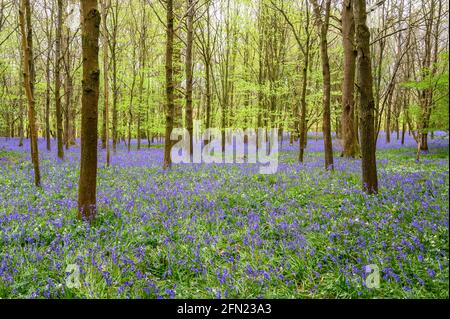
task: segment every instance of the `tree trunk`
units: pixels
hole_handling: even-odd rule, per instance
[[[128,126],[128,143],[127,147],[129,153],[131,150],[131,130],[133,119],[133,107],[134,95],[136,80],[136,68],[137,67],[133,66],[133,78],[131,87],[130,92],[130,99],[128,113],[129,113]],[[135,60],[136,54],[136,50],[134,46],[133,48],[133,53],[132,58],[134,62]]]
[[[210,129],[211,125],[211,54],[212,56],[211,47],[211,35],[210,12],[210,5],[208,2],[206,12],[206,29],[207,35],[205,41],[203,41],[204,45],[202,53],[205,67],[205,78],[206,112],[205,127]]]
[[[142,111],[143,98],[144,88],[145,66],[146,58],[146,33],[145,8],[145,4],[142,9],[143,9],[142,20],[142,25],[141,23],[142,30],[140,34],[139,47],[140,45],[140,71],[139,94],[139,98],[137,114],[137,149],[140,150],[141,148],[141,133]]]
[[[20,79],[20,85],[18,94],[19,118],[19,142],[18,146],[21,147],[23,146],[24,134],[24,120],[23,101],[23,92],[22,90],[25,86],[23,73],[24,69],[23,63],[24,65],[24,60],[22,57],[20,60],[19,78]]]
[[[51,54],[50,45],[50,36],[48,39],[49,44],[49,48],[47,53],[46,62],[46,92],[45,99],[46,97],[45,108],[45,130],[46,144],[46,148],[49,152],[51,150],[51,146],[50,125],[50,88],[51,84],[50,77],[50,52]]]
[[[442,1],[431,0],[430,9],[426,23],[425,47],[424,58],[422,65],[423,67],[423,78],[432,77],[436,76],[439,51],[439,41],[442,7]],[[421,142],[420,149],[427,152],[429,150],[428,143],[428,138],[430,127],[430,121],[433,104],[433,87],[430,87],[423,90],[421,100],[422,113],[420,138]],[[438,5],[437,12],[437,16],[436,13],[436,5]]]
[[[353,0],[345,0],[342,12],[342,31],[344,55],[344,75],[342,91],[342,107],[343,105],[341,120],[343,147],[343,157],[350,158],[356,158],[358,151],[358,146],[355,129],[355,116],[354,108],[355,104],[354,95],[355,72],[356,60],[356,51],[354,46],[355,40],[355,25],[353,13]]]
[[[23,145],[24,136],[24,132],[23,125],[24,127],[23,119],[23,115],[22,104],[20,101],[20,108],[19,131],[19,145],[17,146],[22,147]]]
[[[72,79],[71,70],[71,66],[70,41],[70,28],[66,26],[65,31],[65,93],[65,127],[64,131],[65,135],[65,142],[66,150],[68,150],[71,145],[75,144],[74,137],[74,128],[75,124],[73,119],[73,115],[74,111],[72,105],[73,86]]]
[[[109,166],[110,164],[110,153],[109,130],[109,78],[108,73],[109,69],[108,65],[109,61],[109,43],[107,25],[106,21],[109,8],[109,0],[102,0],[101,4],[102,14],[101,12],[102,28],[102,35],[103,57],[103,66],[104,102],[104,117],[103,121],[105,128],[106,159],[106,165]]]
[[[115,153],[117,149],[118,132],[117,128],[118,124],[118,115],[117,104],[118,96],[117,73],[117,44],[118,22],[119,4],[118,0],[116,0],[115,3],[112,18],[113,25],[112,28],[111,58],[112,62],[112,79],[113,83],[112,84],[113,99],[112,122],[113,151]]]
[[[301,110],[299,139],[299,162],[303,163],[304,159],[304,155],[307,144],[307,117],[306,119],[307,107],[306,98],[308,79],[308,72],[310,57],[311,35],[309,27],[310,23],[310,13],[307,2],[306,5],[306,25],[305,29],[306,37],[306,46],[304,50],[304,65],[302,71],[302,80],[301,103]]]
[[[206,84],[205,82],[206,90],[206,123],[205,127],[210,129],[211,125],[211,85],[210,81],[211,79],[210,70],[210,66],[209,62],[205,64],[206,73],[205,74],[206,80],[205,78]]]
[[[173,128],[174,106],[174,93],[173,70],[173,53],[174,31],[174,23],[173,4],[173,0],[167,0],[166,9],[166,16],[167,22],[166,29],[166,59],[165,63],[166,75],[166,97],[167,101],[166,110],[165,138],[164,155],[164,159],[163,168],[165,169],[170,168],[172,163],[171,158],[171,148],[172,144],[170,140],[170,136]]]
[[[187,25],[186,58],[186,123],[186,127],[189,133],[190,139],[190,155],[194,154],[193,153],[193,108],[192,104],[193,82],[193,60],[192,56],[193,46],[193,36],[194,10],[194,0],[187,0]]]
[[[78,218],[91,221],[95,218],[96,212],[96,188],[97,166],[97,142],[98,136],[97,132],[98,122],[99,71],[98,53],[99,51],[99,37],[100,17],[97,0],[82,0],[81,4],[82,36],[83,79],[82,84],[81,151],[80,175],[78,195]]]
[[[304,158],[304,154],[306,146],[307,136],[307,130],[306,115],[307,111],[306,96],[308,76],[309,54],[310,49],[309,40],[310,36],[308,31],[307,37],[305,53],[304,58],[304,66],[302,72],[302,81],[301,102],[301,106],[300,129],[300,139],[299,146],[300,144],[299,158],[299,162],[303,164]]]
[[[264,79],[265,74],[264,73],[264,59],[263,54],[264,44],[263,40],[264,36],[263,19],[264,21],[263,10],[263,4],[262,0],[259,4],[258,15],[258,98],[257,113],[258,111],[257,120],[257,124],[256,133],[259,128],[262,128],[263,118],[263,110],[262,110],[264,99],[263,91]],[[261,141],[258,133],[256,137],[256,141],[257,151],[259,148],[262,145],[263,141]]]
[[[386,112],[386,143],[388,143],[388,145],[391,141],[391,122],[392,106],[393,94],[394,88],[392,88],[392,89],[389,94],[390,94],[387,101]]]
[[[57,136],[57,150],[58,158],[64,159],[63,138],[63,128],[62,117],[61,98],[60,92],[61,84],[61,76],[60,72],[61,60],[61,48],[63,16],[63,5],[62,0],[58,0],[57,3],[58,8],[57,17],[57,22],[55,50],[55,102],[56,114]]]
[[[334,170],[332,145],[331,128],[331,112],[330,108],[331,96],[331,83],[330,68],[328,52],[328,45],[327,36],[329,25],[330,14],[331,0],[327,0],[323,20],[321,16],[320,8],[316,1],[313,2],[315,9],[316,16],[320,29],[320,45],[323,79],[323,132],[325,155],[325,170]]]
[[[360,156],[360,147],[359,149],[360,141],[360,131],[359,118],[359,113],[357,100],[359,99],[359,95],[356,95],[355,100],[355,105],[354,109],[355,115],[354,117],[355,121],[355,127],[354,129],[357,143],[358,147],[358,152]]]
[[[359,100],[359,110],[361,122],[361,143],[362,165],[362,177],[363,187],[366,192],[370,194],[374,194],[378,192],[378,184],[376,162],[376,156],[374,112],[375,104],[373,94],[373,83],[371,62],[370,49],[370,32],[366,22],[367,17],[365,0],[356,0],[354,3],[354,14],[356,25],[356,40],[358,56],[358,74]]]
[[[31,9],[29,0],[21,0],[19,12],[20,26],[22,35],[23,67],[24,85],[28,101],[28,112],[30,132],[31,142],[30,141],[31,156],[34,169],[34,175],[35,185],[40,188],[41,185],[39,161],[37,128],[36,123],[36,116],[35,105],[34,90],[35,70],[33,52],[33,43],[32,36],[33,36],[31,20]]]
[[[102,123],[101,140],[101,147],[102,149],[106,149],[106,111],[104,107],[103,106],[102,113]]]

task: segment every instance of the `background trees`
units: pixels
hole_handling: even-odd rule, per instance
[[[370,50],[370,66],[365,69],[373,74],[373,94],[373,119],[364,117],[360,81],[369,79],[356,77],[361,71],[356,64],[355,0],[317,1],[293,0],[180,0],[153,2],[142,0],[104,1],[105,9],[99,60],[102,65],[100,104],[102,146],[111,139],[113,152],[119,143],[126,143],[128,149],[145,147],[168,136],[174,126],[185,126],[192,131],[193,120],[200,120],[203,127],[277,127],[299,145],[299,162],[304,160],[309,132],[323,132],[326,168],[333,167],[332,131],[336,133],[333,144],[348,158],[364,157],[362,148],[367,145],[362,135],[367,126],[364,121],[374,122],[374,149],[377,142],[389,143],[410,133],[416,138],[419,148],[426,151],[434,130],[448,129],[448,48],[448,4],[437,0],[404,0],[366,1],[367,23],[370,36],[366,55]],[[22,62],[22,32],[19,26],[19,3],[4,0],[0,2],[0,129],[3,136],[44,137],[50,152],[50,138],[57,137],[58,157],[63,158],[63,147],[80,143],[81,130],[82,62],[82,37],[79,28],[80,3],[70,0],[30,0],[30,25],[36,25],[27,41],[34,41],[33,61],[35,72],[30,69],[36,122],[25,113],[25,96],[27,83],[22,83],[25,66]],[[165,166],[170,167],[167,152]],[[378,140],[383,131],[383,141]]]

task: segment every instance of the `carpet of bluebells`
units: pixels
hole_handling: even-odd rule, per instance
[[[415,141],[408,135],[404,146],[394,138],[388,145],[380,135],[377,152],[380,193],[371,197],[360,190],[361,161],[340,158],[338,142],[334,141],[336,170],[328,173],[323,168],[323,142],[320,137],[310,135],[305,164],[296,163],[298,145],[291,145],[285,139],[277,175],[259,175],[259,164],[210,164],[176,165],[168,172],[162,170],[163,149],[161,144],[146,145],[138,152],[134,144],[129,154],[124,144],[119,145],[110,167],[105,167],[105,152],[99,151],[98,198],[99,218],[91,225],[76,220],[77,190],[79,166],[79,146],[70,147],[63,162],[56,158],[56,144],[49,153],[43,140],[39,141],[43,188],[37,190],[33,185],[33,172],[30,161],[28,140],[19,148],[17,139],[0,138],[0,298],[449,298],[449,175],[448,136],[438,136],[430,142],[430,153],[422,155],[421,163],[415,162]],[[377,264],[380,271],[380,288],[367,288],[365,265]],[[67,285],[67,265],[79,265],[81,285],[74,287]]]

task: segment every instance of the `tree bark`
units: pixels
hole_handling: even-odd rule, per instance
[[[118,113],[117,106],[118,96],[117,73],[117,44],[118,24],[119,2],[120,1],[116,0],[113,8],[112,17],[112,23],[113,21],[112,30],[111,49],[112,71],[112,88],[113,98],[112,121],[112,133],[113,143],[112,142],[113,149],[114,154],[117,149],[118,136],[118,132],[117,128],[118,124]]]
[[[104,111],[105,116],[103,120],[104,121],[105,131],[106,157],[106,165],[109,166],[110,164],[110,157],[109,118],[109,78],[108,74],[109,68],[109,39],[106,20],[109,8],[109,0],[102,0],[101,4],[102,14],[101,12],[102,28],[102,35],[103,57],[103,74]]]
[[[172,144],[170,140],[170,136],[173,128],[174,107],[174,93],[173,70],[173,53],[174,29],[173,0],[167,0],[166,9],[166,59],[165,63],[166,77],[166,114],[165,135],[164,158],[163,168],[165,169],[170,168],[172,164],[170,151]]]
[[[130,99],[128,113],[129,117],[128,122],[128,143],[127,147],[129,153],[131,150],[131,130],[133,119],[133,108],[134,94],[136,81],[137,73],[136,67],[137,66],[133,65],[133,78],[131,87],[130,92]],[[134,45],[133,48],[132,60],[135,61],[136,55],[136,49]]]
[[[365,0],[356,0],[354,3],[354,14],[356,26],[356,39],[358,56],[357,60],[358,66],[359,107],[361,126],[361,139],[362,171],[362,175],[363,189],[370,194],[374,194],[378,192],[378,183],[376,163],[376,156],[374,112],[375,104],[373,94],[373,82],[370,49],[370,32],[366,22],[367,17]]]
[[[81,4],[82,36],[83,79],[82,84],[81,150],[80,173],[78,196],[78,218],[91,221],[95,218],[96,212],[96,184],[97,170],[98,108],[99,84],[99,60],[98,62],[100,17],[97,0],[82,0]]]
[[[142,18],[141,25],[142,29],[140,33],[139,45],[140,47],[140,71],[139,94],[139,98],[137,114],[137,149],[140,150],[141,148],[141,132],[142,114],[142,110],[144,87],[145,68],[146,62],[146,32],[145,9],[145,3],[142,9]]]
[[[388,145],[391,141],[391,121],[392,107],[392,103],[394,92],[394,88],[391,89],[393,90],[389,92],[389,95],[387,100],[386,113],[386,123],[385,127],[386,135],[386,143],[388,143]]]
[[[307,110],[306,96],[307,90],[308,74],[309,62],[310,58],[311,34],[309,29],[310,17],[309,9],[306,3],[306,18],[307,18],[305,30],[306,32],[306,45],[304,51],[304,65],[302,71],[302,80],[301,103],[300,130],[299,143],[299,162],[303,163],[304,159],[304,155],[307,144],[307,120],[306,116]]]
[[[32,162],[34,170],[34,180],[37,187],[41,187],[41,182],[39,162],[39,155],[37,139],[38,139],[37,132],[36,118],[35,103],[34,90],[35,70],[33,54],[33,43],[32,36],[33,36],[31,20],[31,9],[29,0],[21,0],[19,12],[20,26],[22,35],[23,67],[24,85],[28,101],[28,114],[31,140],[30,145]]]
[[[61,42],[62,38],[63,10],[63,0],[57,0],[57,21],[55,51],[55,104],[56,114],[57,136],[57,154],[59,159],[64,159],[63,138],[63,130],[62,115],[61,98],[60,92],[61,84],[61,76],[60,72],[61,60]]]
[[[322,20],[319,4],[318,6],[317,1],[313,1],[313,3],[317,21],[320,29],[320,46],[322,66],[323,82],[323,132],[325,155],[325,170],[334,170],[333,155],[331,131],[331,112],[330,108],[331,96],[331,80],[329,59],[328,52],[328,43],[327,36],[329,25],[330,14],[331,0],[327,0],[325,4],[324,16]]]
[[[74,115],[75,111],[72,104],[73,90],[73,81],[71,65],[72,64],[70,48],[70,37],[71,35],[69,27],[66,27],[65,30],[65,130],[64,128],[65,136],[65,142],[66,150],[68,150],[70,146],[75,144],[75,126]]]
[[[19,102],[18,100],[19,106],[19,142],[18,146],[21,147],[23,146],[24,134],[24,125],[23,98],[22,100],[23,95],[22,91],[20,88],[19,97]],[[21,58],[20,61],[20,78],[23,78],[23,62]],[[24,83],[21,83],[21,86],[24,87]]]
[[[358,151],[358,144],[355,130],[354,93],[356,58],[356,51],[354,46],[355,40],[355,25],[353,13],[353,0],[345,0],[344,3],[342,13],[342,31],[344,55],[344,75],[342,91],[342,106],[343,106],[341,118],[343,152],[342,155],[347,158],[356,158]]]
[[[45,126],[46,148],[49,152],[51,150],[51,146],[50,125],[50,93],[51,95],[50,88],[51,84],[50,75],[50,67],[51,51],[50,47],[52,40],[52,28],[49,27],[54,24],[50,23],[48,24],[51,25],[47,27],[47,37],[48,47],[46,59],[46,92],[45,96],[46,100],[45,105]]]
[[[192,55],[193,51],[193,36],[194,10],[194,0],[187,0],[187,25],[186,58],[186,116],[185,114],[186,122],[186,127],[189,133],[190,139],[190,155],[194,154],[193,153],[193,107],[192,103],[193,87],[193,59]]]
[[[207,27],[206,25],[207,34],[205,48],[203,55],[205,66],[205,73],[206,107],[206,120],[205,127],[210,129],[211,125],[211,61],[212,57],[211,46],[211,34],[210,11],[210,5],[208,2],[206,12],[206,19]]]

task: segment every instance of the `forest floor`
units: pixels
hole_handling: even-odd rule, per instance
[[[285,142],[277,173],[273,175],[258,175],[258,164],[214,165],[177,165],[169,172],[162,171],[163,150],[157,146],[128,152],[122,143],[112,158],[111,167],[105,167],[105,153],[101,150],[98,177],[98,218],[91,226],[76,220],[79,147],[71,147],[64,161],[57,160],[55,144],[50,152],[46,152],[44,141],[39,141],[43,188],[34,188],[28,141],[19,149],[17,139],[0,138],[0,298],[339,298],[449,298],[449,138],[430,139],[430,153],[423,154],[421,163],[415,162],[415,143],[409,136],[404,147],[394,138],[391,144],[379,143],[377,155],[380,193],[370,197],[360,190],[361,161],[341,159],[335,151],[336,171],[326,173],[323,168],[323,142],[310,137],[305,164],[296,163],[298,146],[290,146]],[[380,270],[380,287],[366,288],[367,265]],[[72,287],[66,283],[78,283],[72,270],[66,268],[73,263],[80,268],[80,284]]]

